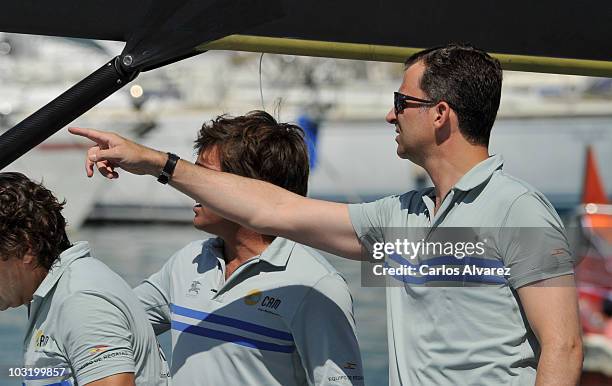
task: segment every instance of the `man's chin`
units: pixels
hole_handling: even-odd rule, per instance
[[[197,222],[194,218],[193,224],[194,228],[200,231],[211,234],[216,235],[217,235],[215,231],[214,230],[215,227],[210,224],[204,224]]]
[[[407,159],[409,158],[405,150],[402,148],[398,146],[398,147],[396,151],[397,154],[400,159]]]
[[[193,224],[194,228],[202,231],[206,231],[206,225],[198,223],[196,220],[197,219],[194,219]]]

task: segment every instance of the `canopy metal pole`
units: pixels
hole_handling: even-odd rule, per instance
[[[138,75],[138,71],[128,72],[123,69],[120,56],[117,56],[87,77],[46,105],[0,136],[0,171],[4,168],[81,115],[131,81]],[[126,56],[122,59],[129,62],[131,58]]]
[[[324,57],[347,59],[403,63],[407,57],[422,49],[417,48],[335,42],[330,42],[284,38],[277,38],[247,35],[231,35],[221,39],[200,45],[197,49],[201,51],[212,50],[229,50]],[[496,53],[490,54],[499,59],[504,70],[581,75],[589,76],[612,77],[612,62],[606,61],[543,57],[521,55],[512,55]]]

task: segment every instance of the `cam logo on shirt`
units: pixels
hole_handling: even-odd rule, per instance
[[[281,299],[270,296],[264,296],[261,290],[255,289],[248,292],[244,299],[245,305],[252,306],[259,305],[256,310],[260,311],[270,313],[277,315],[273,310],[277,310],[281,303]]]
[[[264,307],[274,309],[276,310],[279,306],[281,304],[281,300],[279,298],[275,298],[270,296],[265,296],[265,297],[261,304]]]
[[[262,294],[261,290],[255,289],[248,292],[244,299],[245,304],[249,305],[250,306],[256,305],[260,301]]]
[[[49,336],[45,335],[43,331],[44,330],[37,330],[34,340],[35,345],[35,349],[40,349],[47,345],[49,341]]]

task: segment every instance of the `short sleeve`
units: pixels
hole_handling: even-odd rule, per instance
[[[500,251],[504,264],[509,270],[509,283],[514,288],[519,288],[534,282],[568,274],[573,274],[574,262],[570,249],[563,224],[551,204],[537,192],[528,192],[517,198],[510,207],[504,225],[500,230]]]
[[[354,230],[357,236],[365,247],[370,251],[372,245],[377,242],[384,242],[384,232],[383,228],[389,226],[392,216],[394,208],[399,205],[400,196],[390,196],[369,203],[353,204],[348,204],[350,219]]]
[[[132,335],[126,315],[108,299],[101,295],[86,293],[76,293],[62,302],[61,311],[62,319],[58,329],[58,340],[63,347],[74,372],[74,376],[78,384],[83,385],[110,376],[121,373],[135,373],[136,368],[132,343]]]
[[[161,269],[155,273],[134,289],[137,296],[143,305],[148,318],[157,336],[169,330],[171,325],[171,315],[170,311],[171,297],[171,273],[174,257],[167,261]]]
[[[309,385],[363,385],[363,369],[360,351],[355,332],[352,298],[347,285],[343,278],[337,274],[329,274],[320,280],[306,295],[292,320],[291,329],[308,381]]]

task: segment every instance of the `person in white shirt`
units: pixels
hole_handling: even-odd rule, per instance
[[[65,230],[66,224],[61,212],[63,206],[48,189],[19,173],[0,173],[0,311],[11,307],[28,306],[29,316],[27,333],[24,342],[24,366],[15,364],[25,372],[23,385],[34,386],[52,385],[125,386],[168,386],[168,368],[152,328],[141,305],[133,291],[125,281],[92,255],[87,242],[70,243]]]
[[[157,333],[172,330],[172,351],[171,370],[173,384],[181,385],[363,385],[362,361],[355,331],[352,298],[346,282],[319,253],[292,241],[259,233],[219,216],[204,206],[195,204],[193,224],[196,228],[217,236],[193,242],[174,254],[160,270],[135,289]],[[238,117],[222,116],[203,125],[196,142],[199,167],[267,181],[303,196],[307,193],[309,170],[308,154],[302,131],[298,126],[278,122],[266,112],[256,111]]]

